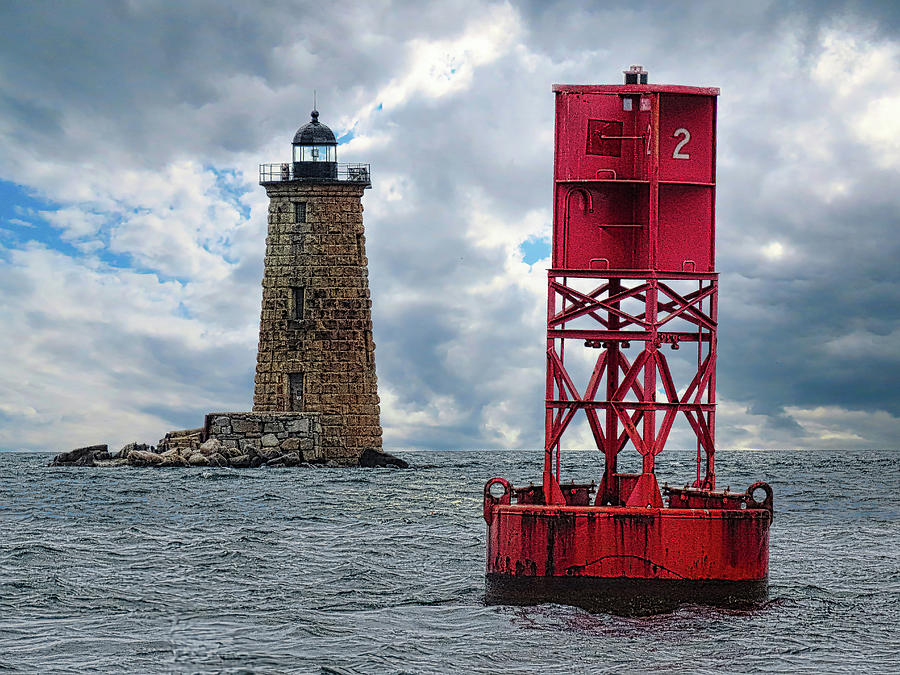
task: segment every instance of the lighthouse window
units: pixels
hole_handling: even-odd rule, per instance
[[[293,146],[293,161],[298,162],[336,162],[336,147],[332,145],[300,145],[298,144]]]
[[[306,222],[306,202],[294,202],[295,218],[295,223],[302,223]]]
[[[290,317],[295,320],[302,320],[304,316],[304,300],[305,296],[304,287],[298,287],[291,287],[290,309]]]

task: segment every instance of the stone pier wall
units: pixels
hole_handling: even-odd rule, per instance
[[[328,459],[323,452],[320,413],[242,412],[207,413],[204,426],[204,441],[211,439],[219,440],[226,449],[235,448],[245,455],[297,454],[305,462]]]

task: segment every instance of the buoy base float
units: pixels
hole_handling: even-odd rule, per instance
[[[546,506],[541,485],[517,489],[500,477],[487,482],[484,492],[484,515],[487,525],[486,603],[492,604],[533,604],[547,602],[576,605],[586,609],[636,615],[668,611],[685,602],[743,608],[767,600],[769,529],[772,519],[772,490],[766,483],[756,483],[743,493],[687,488],[662,488],[669,505],[630,506],[594,505],[594,484],[566,484],[559,486],[567,504]]]
[[[768,599],[767,580],[747,581],[682,580],[581,577],[520,577],[502,574],[487,574],[485,602],[490,605],[531,605],[552,603],[576,606],[593,613],[608,613],[629,616],[643,616],[670,612],[685,604],[710,605],[732,609],[748,609],[759,606]]]

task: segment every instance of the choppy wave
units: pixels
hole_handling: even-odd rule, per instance
[[[481,518],[481,487],[490,476],[503,475],[519,485],[539,478],[539,454],[518,452],[401,453],[419,469],[396,470],[50,469],[44,456],[0,453],[0,672],[352,673],[713,672],[900,672],[900,513],[894,452],[720,452],[720,480],[737,488],[763,478],[776,488],[776,515],[772,535],[770,603],[749,612],[685,606],[670,614],[639,619],[597,614],[553,604],[527,608],[483,605],[484,524]],[[573,453],[567,474],[578,480],[597,478],[599,463],[592,453]],[[667,452],[665,468],[675,483],[690,475],[690,454]]]

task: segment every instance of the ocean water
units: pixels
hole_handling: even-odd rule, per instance
[[[484,529],[481,494],[485,480],[499,474],[519,484],[540,480],[540,452],[397,452],[415,466],[414,470],[367,469],[139,469],[47,468],[47,455],[0,453],[0,672],[45,673],[120,672],[151,673],[366,673],[843,672],[900,673],[900,483],[896,452],[719,451],[719,484],[741,490],[756,479],[768,480],[775,490],[769,602],[753,610],[737,611],[686,605],[671,613],[643,618],[626,618],[556,605],[517,607],[484,605]],[[692,453],[665,451],[658,477],[679,484],[691,479]],[[596,453],[568,453],[564,478],[578,481],[600,477]]]

